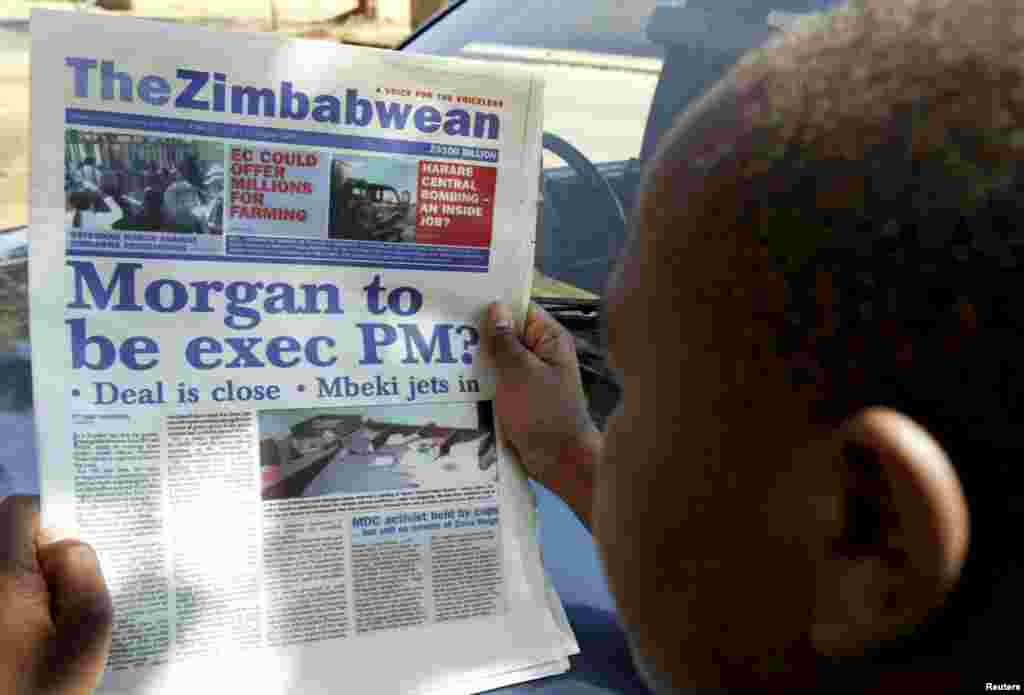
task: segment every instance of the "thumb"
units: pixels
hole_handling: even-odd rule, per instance
[[[78,540],[65,540],[47,544],[48,532],[44,531],[38,537],[38,559],[51,596],[51,610],[55,631],[48,663],[51,685],[62,692],[75,693],[89,693],[98,685],[110,650],[113,624],[113,605],[106,583],[101,573],[97,556],[90,546]]]
[[[507,307],[498,301],[490,305],[488,320],[486,326],[486,333],[499,373],[522,366],[527,363],[532,355],[520,339],[513,319]]]

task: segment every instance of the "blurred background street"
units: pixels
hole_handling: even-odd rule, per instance
[[[421,23],[446,5],[447,0],[213,0],[0,0],[0,229],[26,224],[28,216],[29,116],[29,15],[33,8],[58,9],[207,25],[227,30],[272,31],[292,36],[387,48],[396,46]]]
[[[27,223],[27,187],[29,150],[28,131],[29,86],[29,67],[27,22],[0,22],[0,228]]]

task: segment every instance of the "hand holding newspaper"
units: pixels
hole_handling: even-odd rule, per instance
[[[124,692],[396,693],[473,692],[565,670],[577,645],[540,565],[529,486],[494,428],[494,371],[479,341],[486,305],[497,299],[525,311],[531,274],[540,159],[541,85],[531,77],[477,65],[332,45],[68,13],[32,14],[32,137],[31,326],[40,451],[44,523],[72,529],[97,549],[115,600],[116,626],[104,688]]]

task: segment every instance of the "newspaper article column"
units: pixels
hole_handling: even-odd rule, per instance
[[[108,667],[113,671],[164,661],[169,647],[170,625],[164,532],[166,519],[163,503],[164,476],[161,461],[160,433],[144,431],[120,431],[113,428],[124,427],[123,420],[82,421],[73,434],[77,523],[82,536],[88,539],[102,559],[104,574],[114,599],[115,615],[115,634]]]
[[[176,621],[175,651],[179,658],[258,646],[261,640],[259,595],[260,579],[260,512],[256,470],[255,420],[251,412],[222,412],[204,414],[167,416],[168,488],[172,515],[174,602]]]

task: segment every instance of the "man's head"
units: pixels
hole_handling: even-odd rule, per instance
[[[1010,529],[1020,528],[1018,398],[1024,382],[1016,361],[1024,346],[1024,301],[1017,288],[1024,256],[1024,51],[1024,8],[1014,0],[867,0],[853,3],[751,55],[676,124],[647,172],[632,240],[609,293],[609,348],[625,388],[622,409],[609,424],[605,463],[599,474],[593,518],[612,586],[639,658],[654,678],[674,684],[745,685],[841,672],[868,652],[874,669],[963,672],[970,658],[988,658],[989,678],[998,673],[996,655],[1020,609],[1002,598],[1023,564]]]

